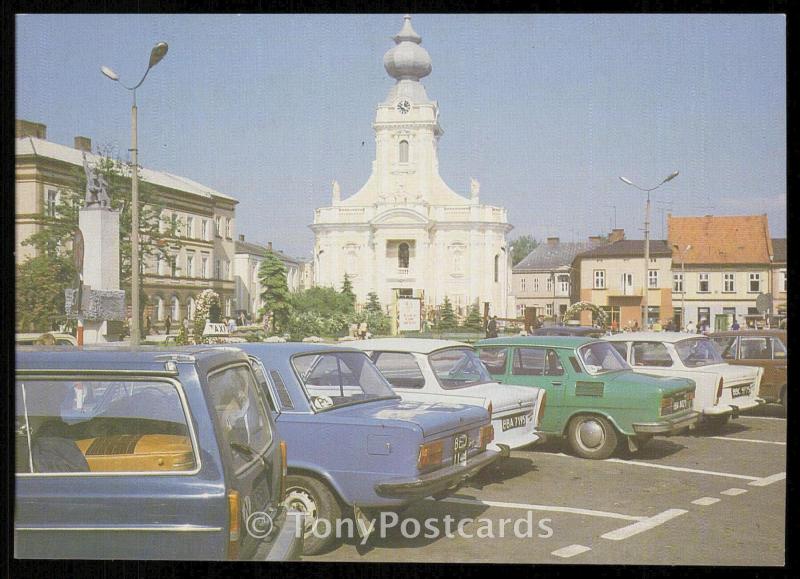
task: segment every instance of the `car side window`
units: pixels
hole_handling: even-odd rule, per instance
[[[787,359],[787,352],[785,346],[782,341],[778,338],[773,338],[773,359]]]
[[[386,379],[393,387],[402,388],[423,388],[425,384],[425,380],[421,370],[413,355],[409,353],[395,352],[377,352],[373,355],[377,367]]]
[[[740,359],[765,360],[772,359],[772,340],[768,337],[742,337],[740,340]]]
[[[720,354],[723,359],[736,359],[737,344],[737,340],[736,336],[720,336],[712,338],[712,342]]]
[[[549,349],[548,348],[545,359],[545,375],[550,376],[560,376],[564,374],[564,370],[561,364],[560,359],[555,350]]]
[[[532,347],[520,347],[515,350],[512,371],[513,375],[538,376],[544,375],[546,348]]]
[[[627,342],[619,342],[613,341],[615,342],[609,342],[616,351],[627,361]]]
[[[184,407],[175,384],[168,381],[115,381],[56,379],[17,380],[16,387],[16,473],[108,473],[186,471],[193,470],[197,462]]]
[[[673,365],[672,359],[665,345],[660,342],[634,342],[632,348],[632,366],[639,366],[669,367]]]
[[[490,374],[497,375],[506,374],[507,348],[482,348],[479,353],[480,358],[486,367]]]

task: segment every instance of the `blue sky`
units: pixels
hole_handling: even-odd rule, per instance
[[[785,17],[777,15],[418,15],[412,21],[433,61],[433,73],[423,81],[430,97],[439,101],[443,133],[439,148],[441,175],[454,190],[468,195],[470,176],[481,181],[481,202],[508,207],[513,237],[522,234],[576,240],[609,230],[614,220],[632,238],[641,238],[645,198],[617,178],[621,174],[644,186],[653,186],[675,169],[682,173],[654,194],[653,234],[661,237],[664,212],[680,215],[768,213],[773,237],[786,235],[786,108]],[[313,208],[329,204],[331,180],[338,179],[344,198],[356,192],[368,178],[374,156],[373,111],[395,82],[383,70],[382,57],[402,23],[402,15],[373,15],[22,15],[17,18],[17,117],[47,124],[48,140],[71,145],[75,134],[91,137],[94,145],[113,145],[125,159],[130,140],[130,95],[100,74],[100,65],[110,65],[128,85],[138,81],[156,41],[169,42],[169,53],[138,90],[140,164],[191,178],[239,199],[236,230],[256,242],[273,241],[276,247],[302,257],[311,254]]]

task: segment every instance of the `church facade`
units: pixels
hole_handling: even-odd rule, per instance
[[[480,184],[472,178],[469,197],[455,193],[439,175],[437,148],[443,132],[439,125],[439,104],[429,98],[420,79],[432,72],[431,59],[406,15],[401,31],[394,37],[395,45],[384,55],[384,68],[396,82],[383,102],[378,104],[374,123],[376,153],[370,177],[359,191],[343,200],[338,183],[333,183],[330,206],[316,209],[312,229],[315,235],[314,268],[315,284],[340,288],[345,274],[351,279],[358,302],[365,303],[369,292],[376,292],[383,306],[390,304],[395,295],[421,297],[426,307],[441,305],[446,296],[462,315],[469,304],[489,302],[491,315],[506,316],[508,305],[511,254],[505,238],[510,229],[505,208],[480,203]]]

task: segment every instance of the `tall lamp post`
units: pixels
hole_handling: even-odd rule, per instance
[[[686,294],[685,286],[686,282],[685,275],[685,256],[692,247],[690,243],[681,250],[677,244],[673,244],[673,248],[679,252],[681,264],[681,314],[679,331],[685,328],[685,292]]]
[[[130,338],[132,347],[138,346],[140,342],[140,268],[139,245],[139,206],[138,183],[138,139],[136,89],[141,86],[150,70],[167,55],[168,45],[164,42],[158,42],[151,51],[148,67],[140,81],[135,86],[128,86],[119,81],[119,75],[108,67],[102,65],[101,70],[104,75],[113,81],[117,82],[126,89],[132,92],[131,125],[131,150],[133,170],[132,175],[131,198],[131,299],[132,313],[130,327]]]
[[[646,330],[648,326],[648,308],[649,270],[649,236],[650,214],[650,193],[658,188],[662,185],[678,176],[679,171],[674,171],[655,186],[651,188],[643,188],[624,177],[620,175],[619,179],[625,183],[647,193],[647,197],[645,218],[644,265],[643,296],[642,302],[643,306],[642,317],[642,329]]]

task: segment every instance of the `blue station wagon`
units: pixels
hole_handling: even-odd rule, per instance
[[[282,502],[286,472],[286,445],[281,441],[264,396],[257,383],[246,355],[239,350],[200,348],[178,352],[142,348],[135,352],[120,349],[84,350],[80,349],[17,349],[15,397],[16,413],[15,442],[16,468],[15,521],[15,556],[22,558],[265,560],[296,558],[303,546],[297,516],[286,512]],[[247,532],[254,512],[261,518],[256,532]]]
[[[307,344],[262,344],[252,343],[239,346],[251,356],[258,380],[269,395],[279,433],[291,450],[288,456],[287,502],[291,509],[305,513],[304,554],[320,553],[334,539],[333,534],[323,538],[312,531],[318,517],[334,524],[349,512],[355,519],[384,510],[397,510],[414,501],[431,496],[443,496],[498,458],[499,452],[487,449],[494,436],[487,410],[480,406],[401,400],[364,352],[341,347]]]

